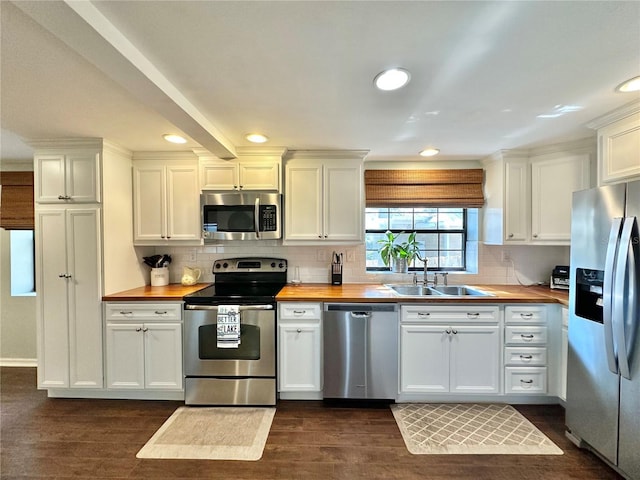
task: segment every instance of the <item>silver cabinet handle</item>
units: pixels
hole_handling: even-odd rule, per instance
[[[134,330],[137,332],[141,332],[142,330],[142,328],[140,327],[138,327]]]
[[[118,313],[122,314],[120,315],[129,316],[133,314],[133,312],[131,311],[121,311]]]
[[[147,332],[148,330],[149,329],[145,327],[143,328],[142,329],[143,332]]]
[[[532,379],[526,380],[521,379],[520,382],[526,384],[533,384],[533,380]]]
[[[157,315],[165,315],[169,312],[165,311],[155,311],[154,313]]]
[[[534,335],[532,334],[520,334],[521,338],[526,339],[533,339],[534,337]]]
[[[530,360],[534,357],[531,355],[519,355],[520,359],[525,360]]]
[[[296,330],[297,333],[301,333],[302,330],[299,328],[297,329]]]
[[[455,335],[457,335],[457,333],[458,333],[456,329],[452,329],[452,333]]]
[[[533,235],[533,238],[537,238],[538,236],[537,232],[536,234],[535,232]]]
[[[531,313],[522,313],[520,314],[521,318],[526,319],[524,318],[528,319],[533,317],[533,314]]]
[[[306,312],[306,310],[294,310],[293,313],[295,315],[304,315]]]
[[[430,313],[428,312],[419,312],[417,313],[418,317],[429,317],[430,315]]]
[[[451,334],[451,330],[450,329],[446,329],[445,332],[445,333],[449,335]]]
[[[66,195],[58,195],[58,199],[61,200],[70,200],[71,198],[70,196]]]
[[[512,234],[511,232],[508,236],[509,238],[513,238],[514,236],[513,232]]]
[[[63,278],[68,279],[72,277],[72,275],[71,274],[63,273],[58,275],[59,278]]]
[[[480,315],[480,313],[476,312],[468,312],[467,315],[467,317],[472,318],[478,318]]]

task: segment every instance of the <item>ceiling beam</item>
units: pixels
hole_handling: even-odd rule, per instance
[[[153,64],[89,1],[72,1],[66,0],[45,2],[39,1],[17,1],[13,4],[21,10],[112,79],[131,93],[143,104],[154,109],[199,144],[220,158],[228,159],[237,157],[235,147]]]

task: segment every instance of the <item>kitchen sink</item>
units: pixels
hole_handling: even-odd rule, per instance
[[[466,286],[436,286],[431,288],[444,295],[453,296],[493,296],[493,294],[480,290],[474,287]]]
[[[493,294],[484,291],[470,286],[442,286],[428,287],[423,285],[403,284],[386,284],[384,285],[394,291],[394,293],[400,296],[414,297],[431,296],[474,296],[478,297],[485,296],[493,296]]]
[[[421,285],[393,284],[385,284],[385,286],[393,290],[397,295],[404,296],[427,296],[431,295],[438,296],[444,295],[432,288]]]

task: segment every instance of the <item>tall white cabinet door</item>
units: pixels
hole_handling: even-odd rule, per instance
[[[67,274],[65,239],[66,227],[66,217],[64,208],[54,210],[36,211],[36,234],[37,294],[36,298],[38,321],[38,385],[42,388],[67,388],[69,384],[69,335],[67,289],[68,280],[63,276]]]
[[[363,235],[362,220],[363,214],[362,179],[361,166],[348,166],[326,165],[324,175],[324,235],[330,240],[355,241],[361,241]]]
[[[571,215],[572,196],[573,192],[590,188],[590,178],[591,160],[589,154],[580,154],[542,160],[532,160],[531,167],[532,203],[531,207],[532,219],[531,236],[533,241],[570,241]]]
[[[138,389],[144,388],[144,335],[142,331],[143,324],[129,323],[106,323],[106,366],[107,388]]]
[[[166,169],[167,188],[166,199],[167,224],[166,235],[168,240],[200,240],[201,234],[200,229],[199,200],[198,165],[168,165]]]
[[[505,162],[505,192],[506,199],[505,206],[505,228],[504,233],[505,237],[505,241],[528,241],[529,211],[530,186],[529,177],[529,168],[527,160],[509,160]]]
[[[134,176],[134,236],[135,240],[158,240],[163,239],[166,231],[165,220],[165,171],[162,165],[146,165],[142,166],[134,166],[133,174]]]
[[[144,387],[156,389],[182,389],[183,376],[182,361],[182,325],[178,323],[145,323],[143,327],[144,339],[144,356],[145,374]]]
[[[91,203],[100,202],[99,160],[99,153],[90,152],[70,154],[66,156],[66,166],[67,170],[66,179],[66,193],[73,201],[81,203]]]
[[[67,209],[67,230],[66,235],[68,284],[69,357],[70,387],[95,388],[103,388],[102,322],[100,268],[101,257],[100,240],[100,208],[91,208],[87,209]]]
[[[290,240],[320,240],[323,234],[322,225],[322,202],[323,198],[322,189],[322,164],[315,163],[302,166],[288,166],[286,170],[285,226],[285,239]]]
[[[400,363],[400,389],[402,393],[421,392],[449,392],[449,336],[446,332],[449,327],[441,325],[400,325],[401,354]]]
[[[500,330],[497,325],[487,326],[453,325],[451,329],[450,376],[450,388],[452,393],[499,393],[500,387]]]
[[[278,375],[279,381],[278,390],[283,392],[292,391],[312,391],[317,392],[322,390],[321,374],[322,370],[322,337],[320,319],[295,322],[281,321],[278,326],[279,336],[279,356]]]

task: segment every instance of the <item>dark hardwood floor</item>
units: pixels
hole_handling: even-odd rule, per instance
[[[564,410],[558,406],[517,406],[519,410],[556,443],[566,454],[559,456],[480,455],[412,455],[407,451],[389,408],[352,408],[326,407],[320,402],[279,402],[262,459],[256,462],[185,460],[140,460],[135,457],[137,452],[182,402],[162,401],[48,399],[45,392],[36,390],[35,368],[1,368],[0,373],[0,443],[1,454],[0,473],[1,479],[62,479],[66,478],[107,479],[218,479],[241,480],[257,479],[380,480],[422,479],[525,480],[553,479],[600,480],[621,478],[592,454],[575,448],[564,436]]]

